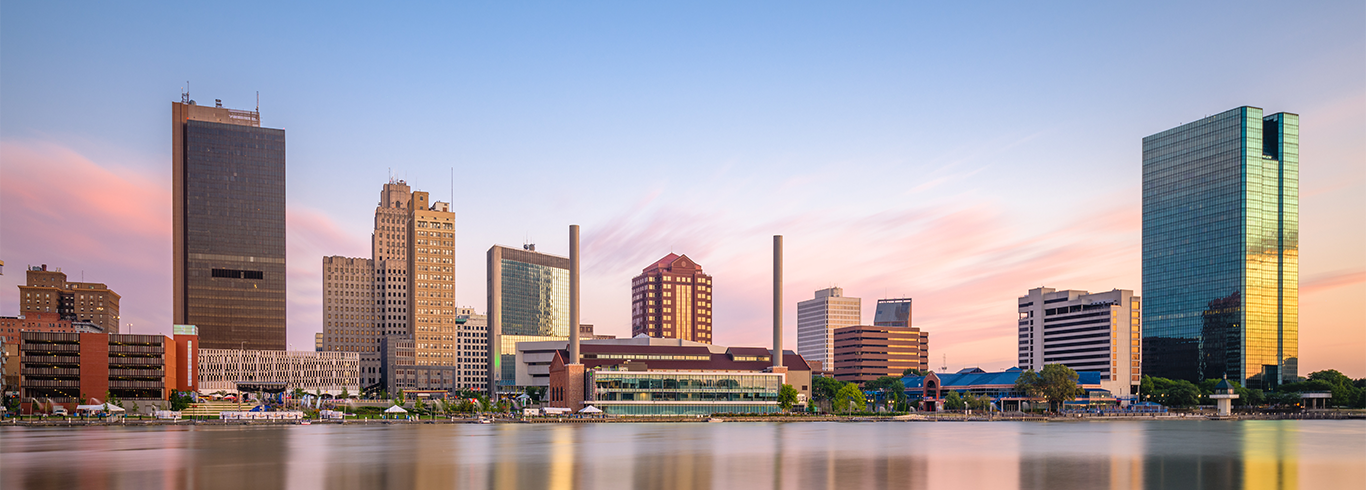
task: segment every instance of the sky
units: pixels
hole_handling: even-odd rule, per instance
[[[122,317],[138,333],[171,332],[171,104],[186,88],[197,103],[252,110],[259,91],[262,125],[287,130],[288,339],[293,349],[309,349],[322,324],[322,256],[368,257],[373,215],[381,185],[394,177],[452,204],[457,217],[457,300],[484,312],[484,252],[495,243],[566,255],[569,224],[582,225],[583,319],[601,333],[630,336],[630,278],[667,253],[687,254],[715,278],[715,342],[758,347],[771,343],[771,236],[785,235],[785,347],[795,348],[795,304],[832,285],[862,299],[866,323],[878,298],[912,297],[914,324],[931,333],[932,367],[1004,369],[1016,363],[1016,298],[1038,286],[1096,291],[1130,289],[1141,295],[1141,138],[1242,104],[1301,115],[1300,374],[1327,368],[1366,378],[1366,235],[1366,5],[1361,2],[1076,3],[1046,7],[1006,2],[918,5],[901,2],[732,2],[270,3],[86,4],[0,0],[0,261],[0,315],[15,315],[25,266],[61,267],[73,279],[106,283],[122,296]]]

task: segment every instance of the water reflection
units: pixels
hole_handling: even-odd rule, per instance
[[[64,489],[183,488],[289,488],[312,489],[429,488],[560,489],[634,488],[663,490],[727,488],[818,489],[900,488],[913,489],[1225,488],[1274,489],[1362,487],[1366,482],[1366,421],[1159,422],[974,423],[896,423],[468,425],[109,428],[61,429],[0,428],[0,488]]]

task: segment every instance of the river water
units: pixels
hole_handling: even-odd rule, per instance
[[[305,489],[438,488],[551,489],[882,489],[1032,489],[1219,488],[1276,489],[1366,488],[1366,420],[1345,421],[1178,421],[766,423],[403,425],[329,425],[253,427],[176,427],[0,428],[0,489],[153,489],[160,488]]]

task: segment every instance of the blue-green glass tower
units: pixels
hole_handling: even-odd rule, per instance
[[[1195,381],[1228,377],[1255,388],[1269,388],[1295,380],[1298,374],[1298,114],[1283,113],[1264,115],[1261,108],[1243,106],[1143,138],[1143,371],[1146,375]]]

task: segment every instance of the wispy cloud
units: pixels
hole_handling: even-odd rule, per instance
[[[71,279],[104,282],[122,295],[121,308],[124,323],[135,323],[135,331],[170,331],[170,275],[171,227],[169,178],[159,178],[111,163],[99,164],[70,149],[50,142],[0,140],[0,253],[11,269],[0,284],[0,311],[18,313],[17,285],[25,282],[22,266],[44,264],[62,268]]]
[[[1310,295],[1340,287],[1362,284],[1366,283],[1366,270],[1340,270],[1313,276],[1300,281],[1299,290],[1302,295]]]

